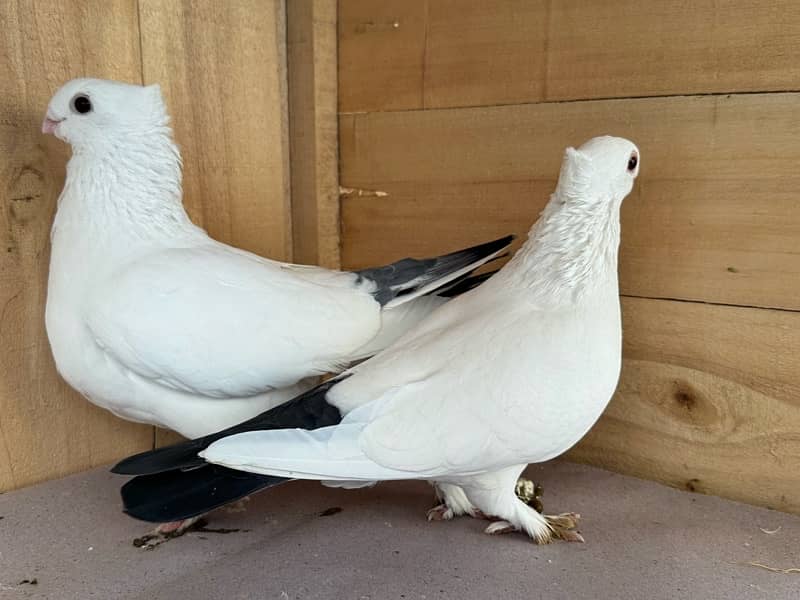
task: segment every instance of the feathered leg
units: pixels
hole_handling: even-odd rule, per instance
[[[553,537],[569,541],[584,541],[581,535],[573,529],[577,526],[579,515],[572,513],[566,513],[559,515],[542,515],[518,498],[515,493],[516,480],[527,465],[520,465],[473,477],[461,483],[467,499],[485,514],[498,518],[485,529],[486,534],[498,534],[516,531],[525,531],[537,544],[549,543]]]

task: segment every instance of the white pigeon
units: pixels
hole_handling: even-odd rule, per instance
[[[181,158],[173,139],[160,89],[93,79],[76,79],[65,84],[52,98],[42,128],[72,145],[73,152],[52,230],[52,248],[46,312],[47,331],[58,371],[74,387],[94,403],[126,419],[170,428],[190,438],[221,430],[279,404],[311,386],[303,380],[341,369],[382,349],[447,299],[425,295],[461,281],[474,269],[503,253],[511,237],[435,259],[401,261],[386,267],[350,273],[276,262],[217,242],[190,221],[182,205]]]
[[[515,496],[515,483],[527,464],[553,459],[574,445],[599,418],[615,390],[621,367],[621,325],[617,270],[620,204],[630,192],[639,170],[639,151],[633,143],[622,138],[599,137],[566,151],[557,188],[526,242],[509,263],[478,288],[447,303],[381,353],[285,405],[222,433],[141,455],[138,460],[159,474],[135,478],[122,489],[127,513],[150,521],[174,509],[204,510],[282,481],[274,478],[320,480],[345,487],[358,487],[382,480],[421,479],[437,482],[444,496],[443,517],[463,511],[496,519],[485,531],[492,534],[521,529],[538,542],[548,542],[553,535],[570,540],[583,539],[573,531],[578,515],[543,516]],[[160,497],[157,510],[138,501],[143,491],[148,498]],[[231,476],[227,469],[250,472],[252,480]],[[203,467],[203,460],[226,468]]]

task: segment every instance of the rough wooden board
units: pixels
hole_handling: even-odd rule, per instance
[[[796,43],[800,21],[800,4],[791,0],[779,0],[766,3],[759,0],[699,0],[691,3],[625,0],[610,2],[587,2],[579,0],[561,0],[551,3],[550,24],[548,40],[547,100],[708,93],[784,91],[800,89],[800,48]]]
[[[714,494],[800,514],[800,372],[796,366],[800,350],[800,313],[644,299],[624,298],[623,303],[624,353],[626,358],[619,390],[606,413],[583,441],[571,453],[571,458],[618,471],[664,482],[693,491]]]
[[[4,33],[0,42],[0,74],[5,86],[0,105],[0,173],[3,210],[0,214],[0,234],[3,238],[0,254],[0,492],[99,465],[129,453],[147,449],[152,443],[152,428],[124,422],[97,408],[68,388],[56,373],[44,327],[44,310],[49,253],[49,233],[57,197],[62,187],[68,147],[54,138],[40,134],[41,124],[50,96],[68,79],[89,74],[140,83],[136,3],[131,0],[89,0],[75,4],[45,0],[0,4],[0,24]]]
[[[545,0],[507,0],[499,3],[482,0],[438,0],[428,3],[427,39],[423,80],[423,107],[474,106],[521,103],[545,98],[547,93],[546,63],[548,38],[547,34],[549,2]]]
[[[547,4],[546,0],[515,0],[495,3],[478,0],[392,0],[378,3],[367,0],[341,0],[340,5],[340,64],[340,112],[350,112],[516,103],[543,99],[545,91]]]
[[[383,0],[379,2],[340,0],[338,15],[338,79],[339,111],[392,110],[423,106],[423,72],[422,65],[425,53],[426,0]]]
[[[293,241],[293,260],[299,263],[316,264],[335,269],[340,265],[339,228],[337,81],[337,59],[336,0],[294,0],[287,4],[287,51],[289,86],[289,107]]]
[[[479,108],[342,115],[340,122],[341,181],[344,186],[385,191],[388,197],[351,196],[343,201],[343,265],[348,268],[381,262],[412,251],[423,254],[456,247],[507,231],[526,232],[554,186],[564,147],[607,132],[632,138],[642,149],[642,172],[623,209],[622,290],[628,295],[698,300],[731,304],[800,309],[800,217],[797,206],[800,123],[797,118],[800,94],[757,94],[725,97],[689,97],[596,101]]]
[[[358,269],[390,262],[404,256],[432,256],[448,252],[458,247],[468,246],[513,233],[520,237],[512,248],[516,250],[530,226],[538,216],[554,186],[554,182],[547,180],[529,180],[491,183],[461,184],[394,183],[381,187],[390,193],[385,197],[346,196],[342,204],[343,247],[342,264],[349,269]]]
[[[704,0],[694,3],[617,1],[609,2],[522,0],[491,2],[476,0],[391,0],[385,3],[368,0],[340,0],[340,111],[351,112],[489,105],[559,100],[708,93],[799,90],[800,52],[796,43],[800,5],[790,0],[765,3],[755,0]]]
[[[208,0],[140,0],[143,75],[145,83],[161,83],[170,109],[177,138],[183,155],[185,201],[193,219],[206,228],[213,237],[263,255],[280,259],[291,259],[291,220],[289,199],[288,126],[286,114],[285,29],[284,5],[281,1],[239,0],[225,4]]]

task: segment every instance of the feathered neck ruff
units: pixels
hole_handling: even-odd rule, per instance
[[[619,214],[622,198],[614,198],[610,190],[597,190],[592,181],[590,165],[570,163],[567,156],[557,188],[538,220],[530,230],[527,241],[512,259],[513,269],[521,283],[526,286],[539,302],[551,305],[573,305],[588,300],[599,287],[617,286],[617,265],[620,236]]]
[[[182,202],[182,167],[180,153],[173,139],[167,118],[163,117],[148,128],[133,130],[122,129],[96,143],[73,147],[73,155],[68,164],[66,182],[60,198],[54,229],[72,224],[86,229],[87,235],[120,234],[143,240],[175,235],[196,230],[185,211]]]

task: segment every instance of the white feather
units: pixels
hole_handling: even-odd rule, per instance
[[[372,461],[360,451],[358,444],[361,428],[357,425],[340,425],[310,431],[297,429],[249,432],[225,438],[211,445],[199,455],[207,461],[233,468],[259,473],[290,478],[300,478],[333,482],[338,481],[348,484],[358,481],[370,484],[376,480],[401,479],[413,478],[414,474],[401,472],[383,467]],[[263,457],[269,457],[269,462],[264,464]]]

